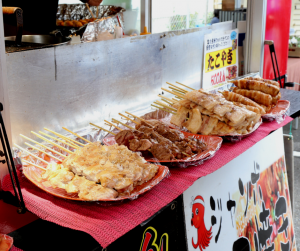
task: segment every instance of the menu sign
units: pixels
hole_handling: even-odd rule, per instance
[[[216,250],[237,251],[297,251],[291,208],[284,154],[283,137],[282,129],[279,129],[268,136],[239,156],[215,172],[199,179],[188,189],[183,194],[185,220],[188,251],[212,251]]]
[[[205,36],[204,47],[204,51],[205,59],[204,57],[203,82],[202,87],[205,89],[209,89],[213,86],[223,83],[228,80],[233,79],[237,77],[238,69],[238,55],[237,51],[238,39],[238,29],[228,31],[212,33]]]

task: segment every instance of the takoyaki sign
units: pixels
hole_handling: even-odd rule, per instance
[[[238,55],[237,51],[238,37],[238,29],[224,32],[217,32],[205,35],[204,44],[204,55],[203,82],[202,86],[204,89],[208,89],[213,86],[217,85],[226,81],[237,77],[238,67]]]
[[[188,247],[188,251],[213,251],[217,250],[236,251],[244,250],[249,251],[296,251],[296,244],[294,232],[284,154],[282,129],[279,129],[262,140],[235,159],[217,171],[196,181],[184,194],[183,198],[184,202],[185,219]]]

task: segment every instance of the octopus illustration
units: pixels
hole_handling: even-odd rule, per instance
[[[196,250],[198,246],[201,251],[202,251],[207,247],[209,246],[211,238],[212,238],[212,226],[208,231],[206,228],[204,220],[204,215],[205,207],[204,200],[202,196],[196,196],[196,197],[193,202],[192,210],[192,214],[191,225],[194,226],[197,230],[197,235],[198,239],[196,245],[192,237],[192,245]]]

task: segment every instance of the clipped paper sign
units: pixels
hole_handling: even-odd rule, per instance
[[[205,89],[209,89],[214,86],[225,82],[228,80],[236,78],[238,74],[238,55],[237,51],[238,41],[238,31],[236,28],[235,30],[216,32],[209,34],[205,36],[204,49],[204,54],[205,56],[204,61],[203,78],[202,87]]]

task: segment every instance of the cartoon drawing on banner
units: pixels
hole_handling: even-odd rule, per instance
[[[253,162],[253,171],[249,171],[249,177],[246,181],[245,176],[236,180],[235,190],[228,191],[228,196],[225,200],[225,207],[222,207],[222,198],[216,198],[204,192],[198,191],[191,200],[190,208],[192,208],[191,219],[191,226],[197,229],[197,241],[192,228],[189,233],[188,241],[195,250],[215,250],[219,241],[223,244],[230,245],[223,250],[241,251],[239,250],[256,251],[296,251],[296,245],[292,221],[292,217],[284,156],[282,156],[270,166],[262,171],[259,163]],[[206,208],[204,200],[204,193],[206,198],[209,198],[209,202],[210,208]],[[209,217],[211,225],[207,224]],[[207,213],[205,215],[205,209],[209,209]],[[222,220],[225,225],[222,229]]]
[[[157,233],[156,229],[152,227],[148,227],[144,232],[143,237],[140,248],[140,251],[168,251],[169,239],[169,237],[167,233],[165,233],[161,236],[159,246],[158,246],[156,242],[157,238]]]
[[[208,231],[206,228],[204,221],[205,205],[202,196],[196,196],[196,197],[193,201],[192,208],[192,212],[191,225],[195,227],[196,228],[198,233],[197,235],[198,239],[195,245],[193,238],[192,239],[192,244],[195,250],[198,246],[201,251],[206,248],[209,244],[212,237],[212,226]]]

